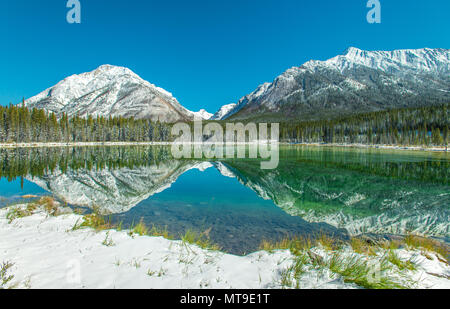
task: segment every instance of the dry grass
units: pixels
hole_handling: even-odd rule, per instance
[[[38,205],[34,203],[31,203],[27,205],[26,210],[32,214],[35,212],[33,211],[36,211],[38,207]]]
[[[436,240],[429,238],[411,234],[408,234],[404,240],[404,244],[409,248],[418,249],[436,253],[440,256],[441,259],[445,259],[448,265],[448,260],[449,252],[448,247],[444,244]]]
[[[132,232],[133,234],[137,234],[141,236],[148,235],[149,230],[143,221],[143,219],[141,219],[141,220],[137,225],[132,228]]]
[[[154,225],[153,225],[151,229],[148,231],[148,235],[150,236],[157,237],[162,237],[166,239],[173,239],[173,238],[169,233],[166,226],[164,229],[159,228]]]
[[[81,215],[85,214],[84,213],[84,210],[81,208],[76,208],[73,210],[74,214]]]
[[[334,238],[333,238],[328,235],[324,233],[320,233],[317,238],[317,244],[319,244],[325,249],[331,251],[338,250],[341,248],[342,248],[343,243],[341,240]]]
[[[76,228],[72,229],[74,230],[85,227],[91,228],[97,230],[95,231],[109,230],[114,228],[114,226],[102,216],[96,213],[91,213],[93,214],[85,215],[83,218],[83,223]]]
[[[96,231],[109,230],[114,229],[119,231],[122,230],[122,221],[118,224],[112,224],[110,220],[95,212],[84,216],[82,224],[76,223],[71,230],[74,231],[86,227],[95,229]],[[160,237],[167,239],[175,239],[168,233],[167,228],[161,229],[154,225],[150,229],[145,223],[142,218],[137,225],[133,224],[129,230],[129,236],[137,235],[141,236]],[[205,233],[197,233],[189,229],[181,238],[183,242],[197,245],[203,249],[214,250],[220,250],[219,246],[211,242]],[[108,237],[104,241],[104,245],[110,244]]]
[[[357,253],[366,255],[371,256],[375,256],[379,248],[359,238],[352,238],[351,241],[350,245],[351,245],[353,251]]]
[[[220,250],[221,249],[218,245],[213,243],[204,233],[198,233],[192,230],[187,230],[186,232],[181,238],[183,242],[199,246],[200,248],[205,249],[216,251]]]
[[[27,204],[26,207],[11,207],[8,212],[6,216],[10,224],[16,219],[26,217],[33,215],[36,210],[42,207],[45,212],[49,215],[54,216],[58,215],[58,204],[52,197],[43,197],[36,201]]]
[[[54,198],[47,196],[45,197],[43,197],[35,203],[38,206],[43,207],[47,214],[48,214],[51,216],[56,216],[58,212],[58,205],[54,199]]]
[[[402,241],[398,240],[385,240],[381,242],[380,241],[379,246],[382,248],[386,250],[395,250],[401,248],[403,245]]]
[[[11,207],[7,213],[6,217],[11,224],[15,220],[21,218],[27,217],[33,215],[36,210],[40,207],[42,207],[46,213],[53,216],[57,215],[58,208],[55,200],[51,197],[42,197],[42,198],[34,202],[26,204],[26,207]]]
[[[336,239],[334,239],[324,233],[321,233],[314,237],[286,237],[281,240],[277,242],[273,242],[265,240],[262,241],[259,249],[265,251],[272,252],[276,250],[290,250],[294,255],[298,255],[316,246],[320,246],[326,250],[332,251],[342,248],[343,241]]]
[[[271,252],[278,250],[290,250],[293,254],[297,255],[301,252],[311,249],[315,244],[310,238],[296,237],[291,238],[287,237],[277,242],[272,242],[267,240],[263,240],[260,246],[260,250]]]

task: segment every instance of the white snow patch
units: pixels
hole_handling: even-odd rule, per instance
[[[58,289],[87,288],[131,288],[146,289],[155,288],[186,289],[209,288],[232,289],[281,288],[281,273],[294,264],[294,257],[288,250],[279,250],[272,253],[261,251],[242,257],[202,249],[194,245],[188,245],[179,241],[167,240],[160,237],[130,236],[128,232],[115,230],[96,232],[90,229],[71,230],[73,226],[80,222],[81,216],[72,214],[50,217],[42,211],[31,216],[15,220],[10,224],[6,218],[8,209],[0,209],[0,261],[14,263],[11,273],[14,277],[10,285],[19,288],[43,288]],[[409,251],[402,249],[395,252],[403,259],[413,258],[418,267],[418,271],[405,274],[418,283],[413,287],[422,288],[450,288],[450,267],[431,254],[427,258],[418,251]],[[357,286],[344,282],[343,278],[325,269],[316,269],[309,263],[300,281],[300,288],[356,288]],[[327,260],[331,258],[331,252],[318,248],[313,248],[312,252]],[[342,256],[354,254],[348,249],[344,249]]]

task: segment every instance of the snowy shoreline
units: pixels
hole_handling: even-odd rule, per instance
[[[116,146],[170,146],[176,144],[180,144],[182,143],[166,142],[77,142],[75,143],[0,143],[0,148],[6,148],[10,149],[19,148],[35,148],[64,147],[94,147],[103,146],[107,147]],[[359,148],[368,149],[395,150],[408,150],[413,151],[436,152],[450,152],[450,149],[443,147],[408,146],[398,145],[377,145],[355,144],[337,144],[329,143],[331,144],[313,143],[289,143],[283,142],[278,144],[282,146],[302,146],[325,147]],[[214,144],[209,142],[201,143],[193,143],[186,143],[189,145],[196,145],[198,144],[207,145]],[[258,142],[253,143],[237,143],[234,145],[243,145],[258,144]],[[267,141],[260,143],[269,143]]]
[[[83,217],[72,213],[70,209],[62,209],[59,216],[51,216],[43,209],[37,209],[33,214],[12,220],[6,218],[13,207],[25,209],[28,205],[20,205],[0,210],[0,263],[11,262],[9,275],[14,277],[5,287],[14,288],[61,288],[65,289],[84,288],[131,288],[146,289],[155,288],[188,289],[207,288],[230,289],[274,289],[286,287],[287,272],[296,262],[296,257],[288,250],[261,251],[242,257],[205,249],[178,240],[169,240],[159,237],[133,235],[128,231],[107,230],[97,231],[90,228],[74,229]],[[395,249],[395,253],[404,260],[413,258],[418,270],[404,272],[405,278],[400,282],[415,282],[410,288],[450,288],[450,266],[433,253],[425,253],[420,250]],[[325,268],[319,269],[308,262],[297,284],[298,288],[340,289],[361,287]],[[322,247],[311,248],[309,253],[326,261],[335,253]],[[342,256],[358,255],[347,248],[342,250]],[[372,259],[376,262],[380,257],[365,256],[360,256],[363,260]]]
[[[167,146],[173,144],[169,142],[78,142],[76,143],[4,143],[0,143],[0,148],[40,148],[59,147],[63,148],[64,147],[85,147],[108,146]]]
[[[435,146],[437,147],[414,146],[392,145],[377,145],[355,144],[337,144],[329,143],[331,144],[311,143],[299,143],[297,144],[281,143],[281,145],[305,146],[326,147],[331,147],[354,148],[374,149],[389,150],[408,150],[413,151],[436,152],[449,152],[450,150],[445,147],[441,147]]]

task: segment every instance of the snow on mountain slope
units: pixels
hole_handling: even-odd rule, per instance
[[[410,49],[387,51],[365,51],[351,46],[343,55],[335,57],[323,63],[329,65],[334,65],[340,70],[350,69],[355,64],[361,65],[389,73],[396,73],[406,69],[417,71],[429,72],[435,74],[448,74],[450,71],[450,54],[449,50],[443,49],[431,49],[427,48],[414,50]]]
[[[351,47],[344,54],[325,61],[310,61],[299,67],[293,67],[279,76],[271,83],[266,83],[258,87],[255,91],[239,100],[238,104],[222,118],[243,119],[262,115],[277,114],[279,118],[299,117],[312,119],[342,115],[357,112],[366,112],[398,107],[409,107],[446,102],[450,101],[450,49],[429,49],[382,51],[366,51]]]
[[[237,104],[233,103],[231,104],[225,105],[220,108],[211,118],[211,120],[222,120],[224,116],[228,114],[229,112],[235,108]]]
[[[210,120],[213,115],[205,110],[206,109],[201,109],[200,111],[196,112],[191,112],[194,117],[199,118],[203,120]]]
[[[172,122],[192,120],[196,116],[206,119],[221,120],[230,118],[234,120],[275,115],[280,119],[299,118],[303,120],[336,117],[357,112],[367,112],[399,107],[413,107],[446,102],[450,102],[450,51],[446,49],[428,49],[381,51],[366,51],[351,47],[345,53],[325,61],[310,61],[299,67],[293,67],[279,76],[271,83],[262,84],[252,93],[240,99],[238,103],[225,105],[214,116],[204,110],[193,112],[186,109],[168,92],[144,80],[127,68],[108,65],[104,65],[91,72],[70,76],[56,85],[29,99],[24,103],[31,108],[42,108],[59,116],[63,113],[73,116],[78,114],[83,117],[91,116],[118,116],[150,119],[154,121]]]
[[[188,120],[192,118],[191,112],[181,106],[171,93],[144,80],[127,68],[109,65],[102,65],[94,71],[68,77],[56,85],[25,101],[25,105],[31,108],[42,108],[59,116],[65,113],[70,116],[78,115],[84,117],[90,116],[118,116],[150,119],[154,121],[171,122],[182,120]]]

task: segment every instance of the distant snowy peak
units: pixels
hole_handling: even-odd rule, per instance
[[[450,49],[409,49],[389,51],[365,51],[351,46],[342,54],[325,61],[310,60],[301,66],[289,69],[279,76],[271,83],[262,84],[256,90],[240,99],[237,105],[230,110],[222,119],[240,120],[249,118],[279,120],[290,118],[306,120],[328,119],[338,116],[348,115],[354,113],[376,111],[392,108],[407,107],[417,107],[432,104],[438,104],[450,101]]]
[[[172,122],[191,119],[193,117],[188,110],[181,106],[171,93],[144,80],[127,68],[109,65],[102,65],[93,71],[67,77],[56,85],[27,100],[24,104],[31,108],[42,108],[59,116],[64,113],[70,116],[78,115],[82,117],[93,116],[115,116],[132,117],[140,119],[147,118],[155,121]]]
[[[225,105],[220,108],[211,118],[211,120],[222,120],[229,112],[235,108],[237,104],[233,103],[230,104],[226,105]]]
[[[268,89],[272,84],[270,83],[265,83],[261,85],[258,88],[250,94],[240,99],[237,104],[231,104],[223,106],[216,114],[221,116],[216,120],[223,120],[238,112],[249,102],[253,99],[262,96]],[[215,116],[211,119],[216,119]]]
[[[431,49],[427,48],[419,49],[408,49],[389,51],[366,51],[353,47],[349,47],[344,53],[326,61],[311,61],[306,63],[303,67],[309,68],[313,68],[318,65],[333,66],[342,72],[346,69],[352,69],[355,65],[359,65],[382,71],[388,73],[395,73],[402,70],[411,70],[428,72],[433,73],[448,73],[450,66],[450,50],[446,49]]]
[[[195,112],[191,112],[192,114],[196,119],[209,120],[213,117],[213,114],[208,112],[204,109],[199,110],[201,111]]]
[[[240,111],[243,107],[247,105],[247,103],[263,95],[269,88],[272,84],[270,83],[265,83],[261,85],[257,87],[257,89],[248,95],[240,99],[237,104],[231,104],[227,106],[229,107],[227,111],[228,112],[223,113],[222,117],[218,120],[228,119],[227,118],[235,114]]]

